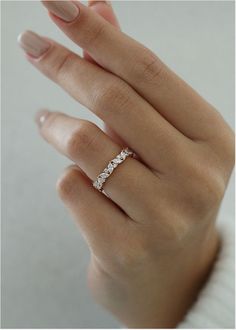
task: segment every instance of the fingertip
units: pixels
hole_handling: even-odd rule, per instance
[[[44,54],[45,54],[50,47],[51,46],[49,42],[46,39],[34,32],[29,30],[26,30],[18,35],[17,40],[18,43],[20,47],[24,50],[27,55],[33,58],[38,59]]]
[[[97,0],[89,0],[88,3],[89,7],[90,6],[97,4],[106,4],[104,5],[112,6],[112,5],[111,1],[99,0],[101,1]]]
[[[76,3],[72,1],[48,1],[42,0],[41,2],[46,9],[57,17],[62,20],[66,23],[69,23],[76,19],[79,15],[80,11],[80,7],[78,6],[78,2]]]
[[[115,14],[110,1],[103,1],[92,0],[88,1],[88,7],[93,10],[107,21],[113,25],[114,26],[120,29],[120,26],[117,18]]]
[[[50,111],[46,109],[42,109],[40,110],[35,114],[35,118],[34,118],[36,123],[39,128],[41,128],[45,122],[47,117],[49,116],[50,112]]]

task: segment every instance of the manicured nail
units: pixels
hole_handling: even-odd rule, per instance
[[[69,169],[73,169],[79,171],[79,169],[77,165],[76,164],[72,164],[67,167],[68,171]]]
[[[103,0],[89,0],[89,2],[90,6],[96,4],[103,3],[101,4],[106,4],[110,6],[112,5],[111,2],[112,1],[105,0],[107,1]]]
[[[46,119],[50,113],[48,110],[41,110],[37,112],[35,116],[35,121],[40,129],[41,126],[42,128],[42,126],[44,123]]]
[[[74,20],[79,14],[79,9],[73,2],[69,1],[47,1],[43,0],[42,2],[47,9],[56,16],[67,22],[70,22]]]
[[[50,47],[50,43],[35,33],[31,31],[26,31],[19,35],[17,40],[18,40],[19,45],[23,48],[26,53],[33,57],[37,58],[43,55]]]

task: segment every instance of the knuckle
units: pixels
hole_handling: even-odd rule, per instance
[[[64,172],[64,174],[57,180],[56,187],[57,191],[59,195],[62,199],[66,199],[70,197],[74,194],[75,189],[77,185],[78,176],[78,172],[76,169],[70,168]]]
[[[39,65],[40,70],[43,71],[46,76],[51,79],[55,81],[56,81],[61,77],[62,73],[64,75],[69,73],[68,69],[71,69],[72,65],[73,67],[75,63],[76,54],[62,47],[55,44],[52,44],[52,46],[48,52],[42,58],[39,62],[37,62]]]
[[[233,131],[229,125],[225,121],[220,113],[214,110],[210,117],[212,130],[207,140],[208,144],[211,148],[211,151],[215,152],[222,163],[223,167],[227,168],[227,174],[231,174],[231,172],[234,166],[235,160],[235,135]]]
[[[90,29],[86,31],[86,44],[90,45],[92,44],[94,45],[101,40],[106,29],[106,26],[100,22],[95,24],[94,25],[91,29]]]
[[[110,114],[120,116],[121,112],[125,110],[130,101],[129,93],[127,91],[127,87],[125,83],[121,83],[113,82],[108,85],[108,86],[104,85],[104,86],[96,90],[93,95],[92,100],[96,114],[101,117],[106,117],[110,115]]]
[[[225,188],[225,184],[224,180],[222,176],[217,169],[212,167],[205,164],[204,166],[194,166],[192,176],[191,185],[190,190],[191,188],[192,203],[197,209],[197,211],[205,215],[206,215],[210,212],[215,211],[219,206],[224,194]]]
[[[202,179],[202,192],[203,196],[206,200],[209,207],[214,207],[219,205],[223,197],[225,189],[225,184],[223,179],[217,172],[215,175],[209,174],[211,175],[204,175]]]
[[[229,134],[229,138],[227,142],[226,156],[229,163],[230,168],[232,168],[234,167],[235,159],[235,139],[234,134],[232,130],[230,130]]]
[[[82,153],[87,147],[91,148],[94,141],[95,143],[96,139],[96,138],[99,132],[99,130],[96,125],[90,122],[86,121],[82,121],[78,126],[69,136],[66,143],[66,151],[69,156],[73,159],[77,158],[78,154]]]
[[[227,125],[225,128],[223,136],[222,147],[222,159],[223,159],[226,166],[230,171],[230,174],[234,166],[235,160],[235,138],[234,133],[231,128]],[[222,134],[223,130],[222,129],[218,131]]]
[[[54,66],[54,74],[57,79],[59,79],[62,77],[69,74],[73,68],[75,63],[76,56],[75,54],[71,52],[65,51],[66,52],[61,52],[60,56],[59,56],[55,59]]]
[[[227,178],[228,180],[234,168],[235,162],[235,149],[234,140],[231,145],[232,146],[228,146],[227,151],[227,153],[225,157],[226,159],[228,172],[228,176]]]
[[[138,82],[145,83],[153,83],[157,84],[161,81],[162,75],[164,71],[164,65],[154,53],[148,49],[145,48],[142,53],[142,55],[136,63],[133,70],[135,74],[135,78]]]

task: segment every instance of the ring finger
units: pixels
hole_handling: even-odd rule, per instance
[[[40,123],[40,131],[43,137],[59,151],[74,161],[85,173],[91,180],[95,180],[107,165],[109,161],[118,155],[123,148],[114,142],[101,130],[97,126],[90,122],[73,118],[64,114],[54,112],[42,111],[38,113],[37,122]],[[147,208],[150,198],[147,197],[157,193],[157,189],[160,180],[146,167],[136,159],[129,157],[123,163],[118,166],[104,184],[104,190],[113,201],[123,209],[125,213],[133,219],[141,222],[145,217],[147,209],[142,205],[146,204]]]

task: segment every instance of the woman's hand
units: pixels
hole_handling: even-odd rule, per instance
[[[118,139],[113,139],[90,122],[73,118],[61,113],[44,111],[38,114],[41,135],[60,152],[72,159],[77,164],[68,168],[58,182],[57,188],[62,199],[80,226],[91,250],[91,259],[88,278],[89,284],[96,299],[118,317],[127,327],[174,327],[180,321],[195,298],[208,273],[216,255],[219,243],[215,227],[215,219],[233,167],[234,159],[234,137],[231,130],[217,111],[177,76],[149,50],[123,33],[89,8],[76,1],[44,1],[52,20],[71,39],[87,53],[84,59],[50,39],[28,32],[21,35],[19,41],[26,52],[28,60],[43,73],[62,87],[76,99],[87,107],[107,124]],[[115,170],[105,183],[104,189],[109,198],[95,189],[91,182],[121,150],[123,146],[128,146],[137,154],[137,158],[130,157]]]

